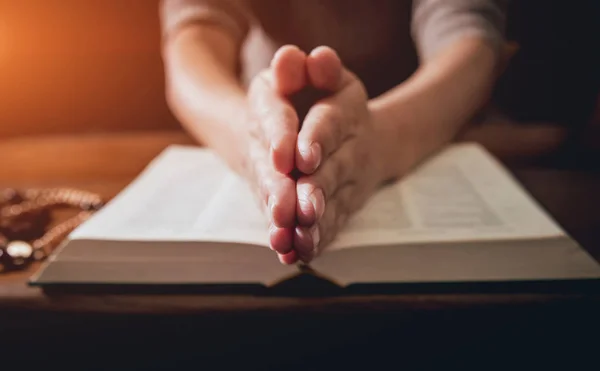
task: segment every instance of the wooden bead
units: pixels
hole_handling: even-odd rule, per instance
[[[45,259],[66,236],[71,231],[104,205],[103,201],[99,195],[74,189],[58,188],[48,189],[27,189],[20,192],[13,189],[0,189],[0,273],[17,269],[22,269],[32,262]],[[65,206],[77,208],[82,210],[79,214],[52,227],[51,210]]]
[[[0,205],[5,204],[10,204],[19,203],[23,201],[23,199],[16,189],[9,188],[5,188],[7,189],[2,189],[0,192]]]
[[[45,250],[42,248],[34,248],[32,256],[33,260],[37,261],[41,261],[45,259],[47,255]]]

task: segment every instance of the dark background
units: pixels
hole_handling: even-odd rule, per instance
[[[600,2],[594,0],[574,1],[570,2],[562,1],[513,0],[510,4],[506,34],[508,39],[517,41],[521,49],[515,56],[509,69],[501,81],[498,96],[499,103],[516,118],[523,121],[546,121],[568,124],[587,122],[590,118],[597,100],[600,69]]]
[[[160,35],[157,0],[0,0],[0,137],[37,134],[112,131],[179,128],[165,104],[163,89],[164,85],[160,51]],[[512,0],[509,14],[508,38],[519,43],[520,49],[498,87],[496,102],[516,119],[526,122],[549,121],[580,128],[578,135],[589,139],[590,122],[598,96],[598,77],[600,70],[599,1],[570,1]]]

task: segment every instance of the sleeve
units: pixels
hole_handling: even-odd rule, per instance
[[[208,23],[218,25],[222,27],[229,32],[240,43],[247,35],[250,25],[250,14],[248,8],[243,4],[244,0],[161,0],[159,9],[161,28],[163,38],[169,38],[180,29],[185,26],[192,23]]]
[[[508,0],[413,0],[413,15],[411,23],[411,33],[421,60],[428,60],[442,49],[461,37],[477,35],[489,42],[499,56],[504,45],[504,33]]]

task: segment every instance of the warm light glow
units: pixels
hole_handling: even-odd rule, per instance
[[[6,57],[8,53],[8,33],[6,28],[5,23],[1,18],[0,21],[0,62],[2,62]]]

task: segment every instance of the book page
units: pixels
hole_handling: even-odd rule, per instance
[[[248,186],[239,178],[213,153],[205,149],[181,146],[171,146],[153,161],[139,177],[95,215],[71,234],[70,239],[89,239],[147,241],[196,241],[241,242],[268,246],[267,219],[262,213]]]
[[[207,240],[223,242],[231,242],[250,243],[262,245],[268,245],[269,238],[268,229],[268,219],[261,210],[257,199],[252,192],[250,188],[243,179],[230,172],[221,184],[218,192],[207,207],[194,224],[194,230],[202,232],[202,238]]]
[[[487,152],[477,145],[464,144],[451,146],[432,158],[400,181],[381,189],[353,216],[328,249],[332,250],[362,246],[410,243],[539,238],[560,236],[565,234],[537,204]],[[268,246],[268,229],[267,220],[246,182],[236,175],[211,151],[194,147],[174,146],[166,150],[151,163],[141,175],[105,207],[70,235],[70,239],[89,239],[151,241],[206,241],[247,243]]]
[[[381,190],[354,216],[328,249],[332,250],[360,246],[428,242],[441,242],[512,239],[528,239],[560,236],[565,234],[497,161],[478,145],[465,144],[452,146],[428,161],[402,180]]]

